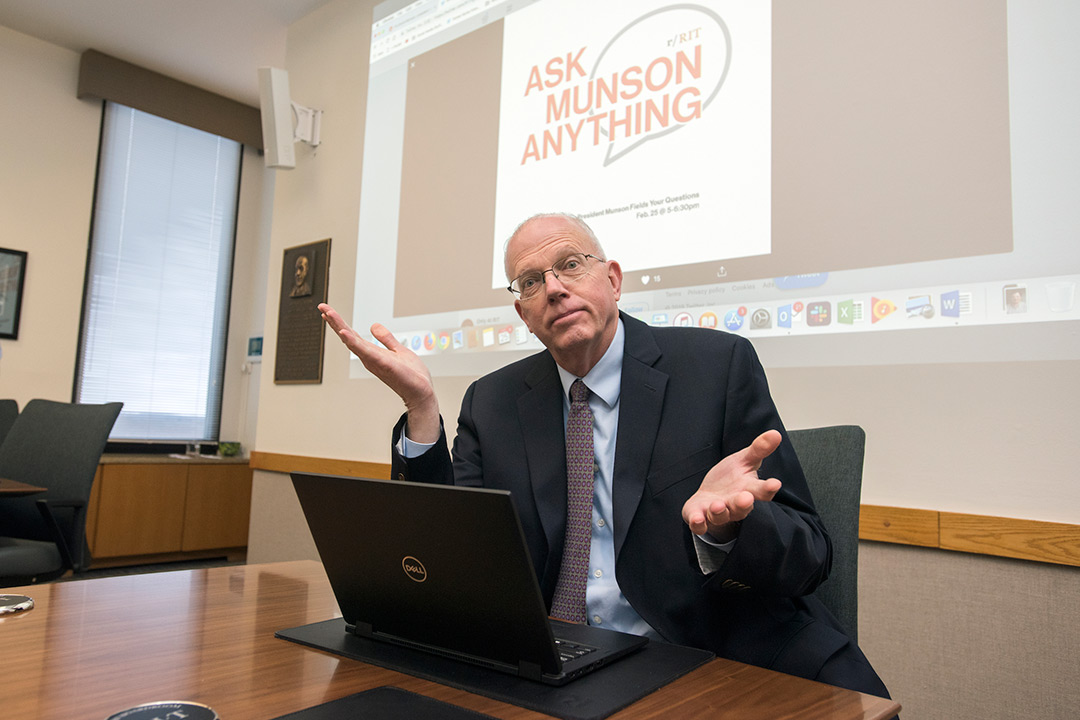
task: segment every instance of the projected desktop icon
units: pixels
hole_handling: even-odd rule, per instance
[[[1076,283],[1069,281],[1054,281],[1046,285],[1049,307],[1052,312],[1058,313],[1071,311],[1074,306]]]
[[[1008,314],[1018,314],[1027,312],[1027,287],[1015,284],[1007,284],[1002,289],[1004,311]]]
[[[970,314],[972,311],[972,294],[969,292],[963,292],[956,290],[940,294],[940,312],[943,317],[959,318],[962,315]]]
[[[688,312],[679,312],[674,317],[672,324],[677,327],[692,327],[694,324],[694,317]]]
[[[828,301],[814,301],[807,304],[807,310],[806,325],[812,327],[828,326],[832,320],[831,303]]]
[[[909,297],[905,304],[906,315],[909,319],[914,318],[918,318],[931,319],[936,314],[929,295],[918,295]]]
[[[893,313],[896,309],[896,305],[892,301],[885,299],[879,299],[875,297],[872,301],[871,323],[876,323]]]
[[[777,310],[777,326],[781,328],[786,328],[790,329],[792,326],[792,322],[793,312],[791,303],[779,307]]]
[[[735,332],[741,329],[743,324],[743,315],[738,308],[727,312],[724,318],[724,326],[728,331]]]
[[[709,312],[704,312],[699,318],[698,325],[703,328],[715,329],[718,324],[718,318],[715,313]]]
[[[771,329],[772,325],[772,319],[771,314],[766,308],[758,308],[751,313],[750,326],[750,330],[758,330]]]
[[[856,300],[846,300],[837,303],[837,322],[850,325],[863,320],[863,302]]]

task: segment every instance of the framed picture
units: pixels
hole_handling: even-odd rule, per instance
[[[0,338],[17,339],[21,309],[23,288],[25,277],[27,258],[27,252],[0,248]]]
[[[305,245],[287,248],[284,252],[280,290],[278,327],[276,345],[274,382],[278,384],[321,383],[322,374],[325,326],[317,306],[327,299],[330,257],[330,238]]]

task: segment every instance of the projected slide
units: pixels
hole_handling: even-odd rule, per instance
[[[1080,226],[1076,210],[1062,199],[1048,213],[1038,207],[1080,189],[1073,169],[1080,158],[1075,136],[1061,136],[1080,111],[1055,88],[1064,67],[1080,67],[1078,51],[1064,42],[1047,61],[1048,33],[1078,14],[1074,6],[957,0],[880,4],[825,0],[659,2],[644,0],[605,1],[392,0],[375,8],[368,85],[354,326],[383,322],[419,353],[432,355],[434,372],[475,372],[467,357],[539,348],[514,313],[501,258],[505,240],[520,221],[537,212],[566,211],[585,217],[625,274],[622,309],[652,324],[696,324],[766,337],[1075,319],[1074,286],[1080,267],[1078,243],[1061,244],[1058,235]]]
[[[733,3],[723,16],[706,6],[678,5],[656,9],[654,1],[623,2],[606,8],[603,16],[566,26],[581,4],[568,0],[547,0],[508,17],[504,25],[493,255],[492,288],[507,285],[500,255],[508,230],[541,208],[566,210],[586,219],[627,271],[769,254],[770,249],[771,53],[771,10],[768,3]],[[657,237],[682,238],[678,243],[656,243]],[[737,53],[728,23],[737,30]],[[723,228],[723,232],[703,232],[703,228]]]

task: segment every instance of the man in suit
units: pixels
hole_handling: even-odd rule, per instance
[[[378,324],[371,331],[384,347],[362,340],[328,305],[320,305],[324,319],[368,369],[401,396],[408,410],[394,430],[393,475],[400,479],[510,489],[519,513],[544,596],[550,607],[559,591],[568,522],[568,464],[564,435],[571,402],[567,392],[578,378],[589,388],[595,459],[586,588],[582,612],[590,623],[714,651],[721,656],[887,697],[887,691],[863,655],[811,592],[828,576],[832,549],[772,399],[762,369],[748,340],[722,332],[692,328],[652,328],[618,311],[622,274],[583,221],[568,215],[538,215],[522,223],[507,243],[505,265],[517,312],[547,350],[476,380],[464,396],[451,458],[430,376],[422,361]]]

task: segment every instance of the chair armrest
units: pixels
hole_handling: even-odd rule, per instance
[[[85,528],[86,502],[79,499],[37,499],[36,505],[46,524],[56,544],[65,568],[80,572],[84,566],[83,549],[84,544],[80,538],[75,537],[80,528]],[[65,533],[53,511],[55,509],[74,509],[70,533]]]

